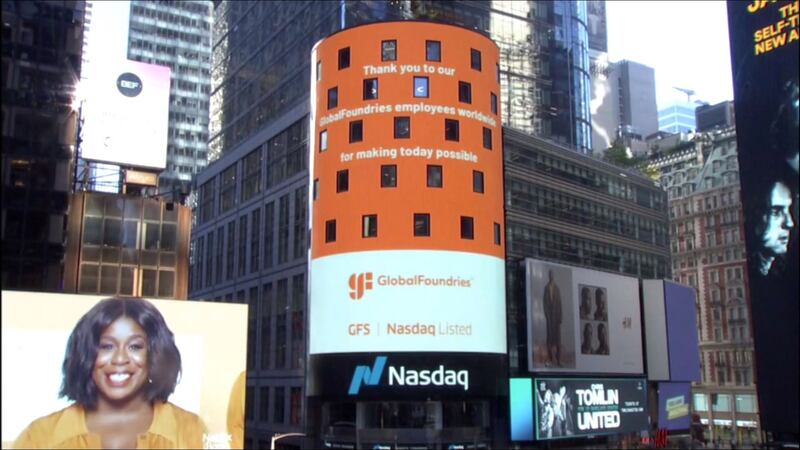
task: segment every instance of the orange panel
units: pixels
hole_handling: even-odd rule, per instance
[[[476,32],[451,25],[404,21],[372,24],[351,28],[335,34],[317,44],[312,57],[313,66],[322,68],[318,77],[315,69],[312,79],[312,183],[318,179],[317,199],[312,201],[312,258],[342,253],[373,250],[432,249],[472,252],[504,258],[504,238],[496,245],[494,234],[495,222],[504,235],[503,192],[503,168],[500,103],[492,113],[491,95],[499,96],[500,88],[497,76],[498,48],[490,39]],[[415,213],[430,213],[430,237],[414,237],[413,218]],[[397,165],[397,187],[381,188],[381,167],[384,163]],[[407,139],[394,139],[394,117],[410,116],[411,136]],[[426,165],[440,165],[443,169],[443,188],[427,187]],[[377,237],[362,238],[362,215],[378,215]],[[363,100],[363,81],[368,78],[378,79],[378,99]],[[459,120],[460,136],[457,142],[445,140],[445,119]],[[413,97],[416,76],[429,77],[429,98]],[[426,41],[440,41],[442,61],[426,61]],[[349,143],[349,122],[363,120],[363,141]],[[461,239],[461,215],[474,218],[474,239]],[[396,61],[381,61],[384,40],[396,40]],[[347,192],[337,192],[337,171],[348,170],[349,184]],[[325,243],[325,222],[336,219],[336,242]],[[459,102],[459,81],[471,85],[471,103]],[[483,172],[484,193],[473,192],[473,171]],[[339,69],[339,50],[349,48],[350,67]],[[431,149],[430,158],[403,154],[402,149]],[[328,109],[328,89],[338,89],[338,106]],[[480,51],[481,70],[471,68],[471,49]],[[319,137],[322,130],[327,132],[327,151],[319,152]],[[484,148],[484,128],[491,130],[491,150]],[[395,150],[395,157],[371,153],[372,149]],[[444,151],[457,155],[468,155],[470,160],[449,157]],[[417,112],[398,112],[406,107],[417,108]],[[370,107],[372,111],[362,112],[362,107]]]

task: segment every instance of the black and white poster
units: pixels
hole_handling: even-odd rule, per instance
[[[533,398],[535,405],[535,432],[537,440],[550,440],[592,435],[620,434],[648,430],[649,426],[646,382],[642,379],[582,379],[534,378]]]

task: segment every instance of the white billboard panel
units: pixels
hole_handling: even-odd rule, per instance
[[[667,340],[667,329],[663,280],[642,280],[642,286],[644,315],[645,319],[645,335],[647,351],[648,380],[670,380],[669,351]]]
[[[638,279],[586,269],[526,259],[526,305],[528,341],[528,366],[530,371],[568,373],[640,374],[643,370],[641,328]]]
[[[127,60],[118,63],[97,64],[91,78],[85,87],[86,97],[82,113],[84,120],[82,131],[81,155],[84,159],[115,164],[123,166],[162,169],[166,167],[171,68]]]
[[[445,251],[399,250],[345,253],[311,260],[309,319],[310,339],[309,354],[368,352],[453,352],[506,353],[504,261],[499,258],[473,253]]]

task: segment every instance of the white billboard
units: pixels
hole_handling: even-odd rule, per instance
[[[171,68],[127,60],[118,63],[97,64],[84,89],[86,98],[82,113],[84,120],[82,132],[81,156],[87,160],[117,164],[127,167],[137,167],[159,169],[166,168]]]
[[[586,269],[526,259],[526,305],[528,356],[529,371],[565,373],[642,374],[643,368],[641,329],[638,279]]]
[[[368,352],[447,352],[506,353],[504,260],[481,254],[447,251],[398,250],[345,253],[313,259],[311,263],[309,318],[310,335],[309,354]]]

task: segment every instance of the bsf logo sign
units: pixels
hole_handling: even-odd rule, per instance
[[[352,300],[358,300],[362,299],[366,291],[373,289],[373,275],[370,271],[365,273],[353,274],[349,277],[349,283],[350,291],[349,295]]]

